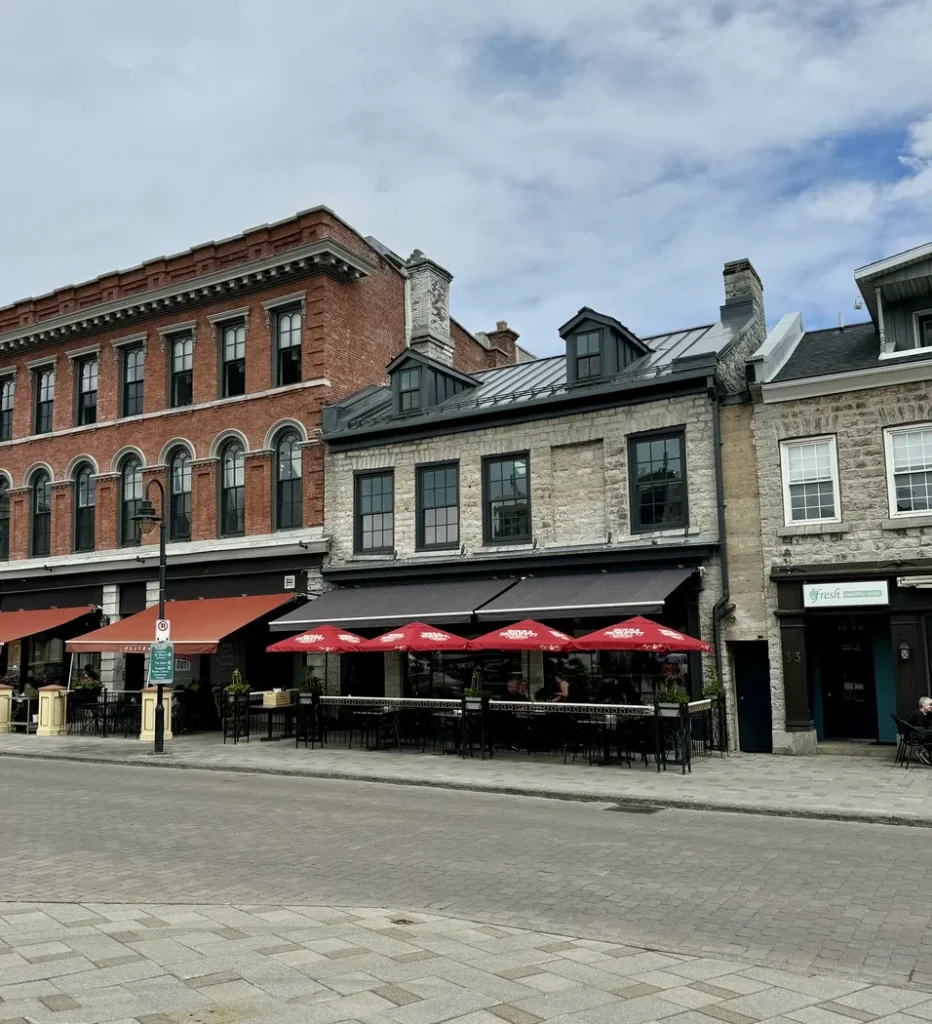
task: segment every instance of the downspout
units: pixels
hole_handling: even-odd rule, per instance
[[[721,400],[712,377],[709,387],[709,395],[713,408],[713,449],[719,542],[719,548],[722,594],[713,607],[712,614],[713,648],[716,672],[719,679],[723,679],[722,667],[723,663],[722,644],[722,621],[733,611],[735,606],[730,600],[730,587],[728,566],[721,433]]]

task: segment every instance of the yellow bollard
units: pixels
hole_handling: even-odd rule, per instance
[[[153,743],[155,739],[155,711],[157,700],[157,688],[152,686],[142,690],[142,704],[140,740]],[[167,741],[172,739],[171,723],[172,689],[168,684],[163,687],[164,739]]]
[[[41,737],[58,736],[66,735],[67,729],[67,692],[65,687],[58,685],[50,685],[39,688],[39,707],[37,735]]]
[[[12,713],[12,699],[13,687],[5,684],[0,686],[0,734],[12,731],[11,721]]]

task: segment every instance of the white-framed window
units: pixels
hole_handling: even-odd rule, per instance
[[[914,342],[914,348],[919,349],[925,349],[932,348],[932,309],[928,309],[918,311],[913,313]]]
[[[886,429],[885,433],[886,465],[890,515],[894,517],[903,517],[932,514],[932,423],[901,428]]]
[[[781,459],[785,521],[786,525],[840,522],[840,499],[836,444],[834,435],[781,442]]]

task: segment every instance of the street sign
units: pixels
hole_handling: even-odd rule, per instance
[[[166,642],[170,640],[170,621],[168,620],[161,619],[156,621],[156,627],[155,638],[156,642]]]
[[[172,684],[174,677],[174,645],[169,642],[160,642],[151,644],[149,666],[149,684]]]

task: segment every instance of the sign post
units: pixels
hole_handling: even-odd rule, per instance
[[[160,617],[156,622],[155,641],[150,647],[149,672],[149,685],[155,684],[157,688],[155,712],[155,733],[154,750],[155,754],[164,753],[164,707],[163,700],[165,683],[172,685],[174,678],[174,646],[170,641],[170,621]]]

